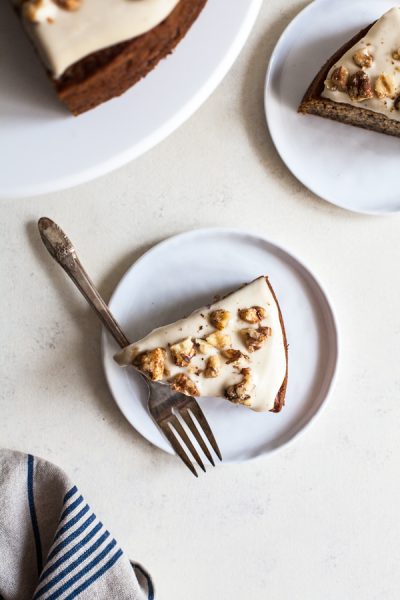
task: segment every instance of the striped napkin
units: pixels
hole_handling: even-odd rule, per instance
[[[82,600],[154,600],[154,595],[152,582],[146,572],[137,564],[131,564],[116,542],[85,501],[77,488],[63,471],[49,462],[21,453],[0,449],[0,600],[71,600],[76,597]]]

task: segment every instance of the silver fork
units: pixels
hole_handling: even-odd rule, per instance
[[[201,429],[218,458],[222,460],[221,454],[214,436],[205,416],[195,398],[173,392],[168,385],[152,382],[137,371],[144,379],[148,388],[148,409],[153,419],[157,424],[177,454],[194,475],[198,476],[196,469],[188,455],[188,450],[202,470],[206,471],[203,461],[182,423],[181,418],[213,467],[215,465],[212,455],[202,435]],[[121,348],[126,347],[130,342],[113,316],[105,302],[84,269],[77,255],[72,243],[60,227],[49,218],[43,217],[38,222],[39,231],[43,242],[51,256],[65,270],[102,322]]]

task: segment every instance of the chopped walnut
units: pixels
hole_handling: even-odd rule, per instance
[[[74,11],[78,10],[81,6],[82,2],[82,0],[55,0],[56,4],[61,8],[70,11]]]
[[[327,88],[333,91],[340,91],[344,92],[347,91],[347,87],[349,76],[349,72],[347,68],[343,66],[340,66],[333,71],[330,79],[326,83]]]
[[[244,359],[249,360],[249,357],[243,353],[239,350],[231,348],[222,351],[222,355],[226,358],[227,358],[226,364],[230,364],[238,361],[243,358]]]
[[[373,93],[370,78],[364,71],[360,70],[355,73],[349,77],[348,86],[348,94],[352,100],[361,101],[359,102],[369,99],[373,97]]]
[[[206,355],[211,354],[214,350],[214,346],[211,345],[211,344],[204,340],[200,338],[196,338],[195,341],[196,348],[198,349],[199,353]]]
[[[223,330],[227,325],[231,316],[230,312],[223,309],[218,309],[212,312],[211,312],[209,316],[210,322],[215,328],[219,330]]]
[[[392,57],[393,59],[399,61],[400,61],[400,48],[399,48],[394,51],[393,50]]]
[[[375,83],[375,93],[379,99],[383,99],[387,97],[393,97],[395,93],[395,83],[392,77],[386,73],[382,73],[377,79]]]
[[[156,348],[153,350],[147,351],[140,354],[134,359],[133,364],[138,368],[152,380],[157,381],[162,379],[164,374],[166,353],[165,349],[161,348]]]
[[[231,339],[229,335],[225,334],[220,331],[216,331],[206,337],[206,342],[219,349],[222,349],[228,347],[231,343]]]
[[[257,306],[250,307],[252,308],[239,309],[238,312],[240,319],[249,323],[257,323],[263,320],[266,316],[266,311],[263,307]]]
[[[196,353],[196,348],[192,340],[189,337],[175,344],[170,346],[170,349],[174,363],[180,367],[184,367],[188,365],[193,357]]]
[[[182,373],[177,373],[170,381],[170,383],[172,390],[182,393],[189,396],[199,396],[200,394],[199,390],[198,390],[196,385],[186,374]]]
[[[207,378],[214,378],[218,376],[220,371],[220,359],[218,355],[213,355],[208,358],[205,370],[204,371],[204,376]]]
[[[259,327],[258,329],[248,328],[240,330],[240,332],[244,339],[244,343],[249,351],[249,352],[253,352],[259,350],[263,345],[266,341],[269,336],[271,335],[272,331],[270,327]]]
[[[369,68],[372,66],[374,58],[369,52],[368,49],[364,49],[356,52],[353,56],[353,60],[356,65],[361,68]]]
[[[26,19],[32,23],[39,23],[43,21],[47,21],[51,24],[54,20],[54,18],[57,11],[57,8],[51,0],[26,0],[22,5],[22,14]]]
[[[42,7],[43,3],[42,0],[38,0],[32,1],[33,0],[22,3],[22,13],[25,18],[31,22],[37,22],[38,18],[38,10]]]
[[[251,406],[251,397],[250,393],[252,387],[251,372],[249,368],[243,368],[241,371],[243,378],[241,382],[235,385],[230,386],[226,389],[225,394],[226,398],[233,403],[237,404],[241,404],[245,406]]]

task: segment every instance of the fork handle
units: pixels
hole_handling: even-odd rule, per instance
[[[71,241],[58,225],[49,218],[43,217],[38,221],[38,227],[42,240],[48,251],[53,258],[64,270],[71,279],[100,319],[106,328],[114,338],[121,348],[123,348],[129,345],[129,341],[115,319],[107,305],[86,272],[77,255],[74,247]]]

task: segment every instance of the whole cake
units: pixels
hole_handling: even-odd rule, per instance
[[[395,7],[383,15],[379,20],[365,28],[330,58],[317,75],[307,91],[299,108],[299,112],[312,114],[336,120],[348,124],[395,136],[400,136],[400,7]]]
[[[215,303],[197,310],[187,317],[169,325],[156,329],[144,338],[130,345],[118,353],[115,358],[121,366],[133,365],[151,380],[168,383],[172,389],[192,396],[223,397],[235,404],[241,404],[254,410],[279,412],[284,406],[288,373],[287,343],[283,319],[277,299],[267,277],[261,277]]]
[[[44,64],[60,99],[75,116],[121,94],[137,82],[156,66],[159,61],[170,53],[187,32],[199,15],[207,0],[113,0],[58,0],[14,0],[24,25]]]

